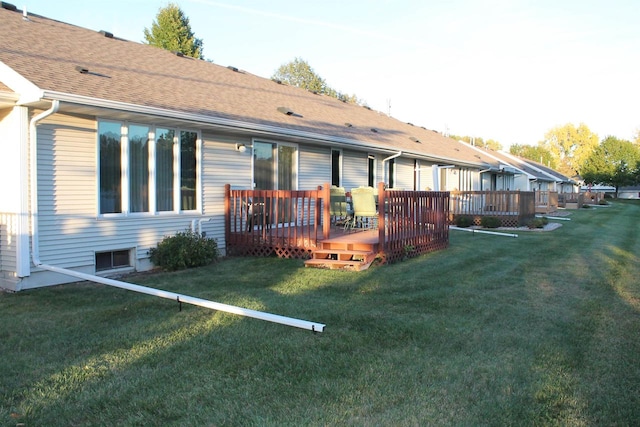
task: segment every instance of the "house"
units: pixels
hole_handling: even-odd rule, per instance
[[[106,31],[94,31],[32,14],[26,16],[9,3],[1,2],[0,13],[0,178],[4,184],[0,201],[0,287],[17,290],[69,282],[75,279],[38,266],[45,264],[89,274],[105,275],[150,269],[149,251],[165,236],[194,226],[216,240],[225,253],[225,185],[240,189],[314,189],[326,182],[344,187],[375,186],[380,180],[392,189],[478,190],[486,174],[501,169],[497,160],[434,131],[400,121],[370,109],[262,78],[232,66],[226,67],[123,39]]]
[[[618,196],[616,196],[620,199],[640,199],[640,186],[635,185],[637,186],[631,186],[621,187],[618,192]]]

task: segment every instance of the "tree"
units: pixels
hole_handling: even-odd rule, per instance
[[[327,94],[329,89],[326,83],[313,69],[304,59],[296,57],[293,61],[283,64],[279,67],[271,78],[293,86],[303,88],[316,93]]]
[[[552,155],[556,162],[558,171],[569,177],[576,175],[581,168],[584,162],[598,145],[598,136],[590,131],[586,125],[582,123],[576,128],[573,124],[568,124],[554,128],[546,133],[542,146],[548,150]]]
[[[145,28],[144,34],[147,44],[165,49],[170,51],[179,52],[187,56],[200,59],[204,59],[203,54],[203,44],[201,39],[196,38],[190,27],[189,20],[184,14],[182,10],[175,4],[169,3],[166,7],[159,9],[156,19],[152,24],[151,29]]]
[[[610,185],[616,187],[616,197],[620,187],[634,184],[638,182],[638,168],[640,165],[640,148],[629,141],[617,139],[616,137],[609,136],[597,147],[585,161],[580,170],[580,174],[586,183],[595,184]]]
[[[510,146],[510,153],[516,156],[538,162],[551,168],[556,169],[557,165],[550,151],[545,148],[540,144],[536,146],[528,145],[523,145],[515,144]]]
[[[350,95],[339,92],[327,85],[326,81],[315,72],[308,62],[301,58],[297,57],[293,61],[281,65],[271,77],[272,80],[281,82],[293,86],[303,88],[315,93],[322,94],[339,99],[344,102],[359,104],[363,104],[363,101],[359,100],[355,94]]]

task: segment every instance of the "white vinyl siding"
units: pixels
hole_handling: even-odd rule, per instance
[[[401,157],[397,157],[399,158],[395,158],[395,182],[394,186],[398,189],[413,191],[414,189],[414,161],[415,160]]]
[[[57,114],[45,120],[38,126],[38,174],[40,259],[45,263],[67,268],[94,267],[96,252],[130,249],[135,249],[135,261],[148,258],[148,248],[155,247],[164,236],[189,228],[192,219],[202,217],[198,215],[178,214],[101,218],[97,211],[98,202],[97,167],[97,122],[93,119]]]
[[[300,153],[299,158],[299,188],[305,190],[311,190],[315,189],[319,186],[331,182],[331,148],[327,147],[311,146],[301,146],[299,149]]]
[[[347,150],[343,150],[343,186],[346,191],[351,191],[352,188],[356,188],[360,186],[368,186],[368,152],[359,152]]]
[[[18,148],[20,143],[18,110],[7,109],[0,111],[0,134],[2,138],[0,146],[0,180],[4,183],[15,183],[11,185],[4,185],[0,199],[0,281],[6,276],[11,276],[15,274],[17,267],[16,253],[19,224],[18,224],[20,208],[20,194],[21,188],[19,183],[20,169],[20,152]]]
[[[251,145],[251,139],[235,136],[226,136],[205,132],[201,135],[203,139],[202,150],[202,181],[203,219],[213,218],[211,221],[202,221],[202,230],[206,232],[206,236],[217,240],[219,249],[224,252],[226,248],[224,214],[224,189],[226,184],[230,185],[232,189],[251,189],[251,151],[250,147],[244,152],[240,152],[235,149],[235,143],[241,143],[248,147]]]
[[[433,180],[433,173],[432,164],[425,161],[421,161],[419,160],[416,165],[417,169],[417,191],[431,191],[435,190]]]

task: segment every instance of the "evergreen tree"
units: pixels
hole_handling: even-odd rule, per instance
[[[170,51],[183,53],[186,56],[203,59],[203,44],[201,39],[196,38],[190,27],[189,20],[180,8],[176,4],[170,3],[165,7],[160,9],[155,20],[152,24],[151,29],[145,28],[144,34],[147,44],[159,47]]]

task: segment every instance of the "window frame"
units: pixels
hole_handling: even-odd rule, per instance
[[[96,132],[96,163],[97,167],[96,180],[96,205],[98,218],[131,217],[166,215],[201,214],[203,209],[202,196],[202,134],[199,129],[184,127],[173,127],[123,120],[114,120],[106,118],[98,118]],[[101,179],[100,124],[104,123],[120,124],[120,208],[120,212],[102,212],[102,198]],[[148,180],[147,199],[148,210],[140,212],[131,212],[130,194],[131,162],[129,132],[131,125],[148,128],[148,157],[147,166]],[[158,129],[173,131],[172,154],[172,199],[173,205],[171,210],[160,211],[157,206],[157,172],[156,167],[157,155],[156,138]],[[195,133],[195,209],[182,210],[181,186],[182,182],[181,135],[185,133]]]

